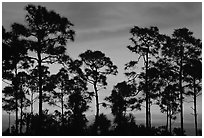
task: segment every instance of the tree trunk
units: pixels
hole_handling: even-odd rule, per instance
[[[62,111],[61,109],[62,115],[62,127],[64,130],[64,110],[63,112],[64,108],[63,103],[64,105],[63,96],[63,92],[61,90],[61,107]]]
[[[41,66],[42,62],[41,57],[41,53],[39,49],[38,54],[38,66],[39,80],[39,125],[38,129],[40,130],[38,132],[41,136],[42,128],[42,64]]]
[[[34,103],[33,96],[33,92],[31,92],[31,106],[30,104],[31,108],[31,114],[28,116],[27,117],[26,121],[27,119],[26,124],[27,122],[27,127],[26,130],[27,128],[26,132],[29,133],[30,133],[31,126],[31,122],[33,117],[33,101]],[[29,119],[28,120],[28,118],[29,118]]]
[[[172,128],[172,121],[171,123],[172,115],[171,110],[170,110],[169,123],[170,134],[171,134]]]
[[[180,61],[180,65],[179,78],[179,82],[180,96],[180,106],[181,114],[180,112],[181,124],[181,134],[184,135],[183,131],[184,133],[183,124],[183,93],[182,82],[182,78],[183,64],[183,46],[181,46],[180,53],[180,59],[181,57]]]
[[[30,123],[30,119],[31,119],[29,114],[26,114],[25,120],[26,126],[26,133],[28,136],[29,132],[30,126],[29,128]]]
[[[18,134],[18,100],[16,96],[15,100],[16,108],[16,134]],[[16,89],[16,91],[17,91],[17,90]],[[16,95],[17,95],[17,94],[16,93]]]
[[[16,77],[18,72],[17,71],[17,66],[16,64],[15,73],[15,83],[14,81],[15,85],[14,83],[15,97],[15,106],[16,110],[15,108],[16,114],[16,127],[15,131],[17,135],[18,133],[18,92],[17,79]]]
[[[148,78],[147,74],[148,68],[148,51],[146,54],[146,61],[145,66],[146,72],[145,79],[145,83],[146,93],[145,91],[146,95],[146,100],[145,98],[146,102],[146,128],[149,128],[149,100],[148,85]]]
[[[167,104],[167,115],[166,122],[167,120],[166,125],[166,131],[168,131],[168,124],[169,120],[168,122],[169,116],[169,106]]]
[[[149,120],[149,128],[151,128],[151,108],[150,97],[149,99],[149,105],[148,109],[149,115],[148,114]]]
[[[31,115],[33,115],[33,92],[31,92]]]
[[[20,134],[22,134],[23,120],[23,98],[21,94],[21,105],[20,110],[21,108],[20,121],[21,121],[20,124]]]
[[[196,86],[195,81],[195,76],[193,79],[194,95],[194,111],[195,125],[195,130],[196,136],[198,136],[197,123],[197,111],[196,100],[197,102],[196,97],[196,88],[195,84]]]
[[[98,92],[97,87],[95,82],[94,84],[94,88],[96,100],[96,115],[95,119],[96,127],[96,134],[98,129],[98,125],[99,111],[99,103],[98,96]]]

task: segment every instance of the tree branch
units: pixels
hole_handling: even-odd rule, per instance
[[[9,85],[13,85],[12,86],[14,85],[10,83],[5,81],[6,80],[2,79],[3,82]]]
[[[94,84],[94,80],[92,80],[88,78],[87,77],[87,81],[92,84]]]
[[[32,59],[38,61],[38,59],[33,57],[27,56],[25,56],[25,58]]]
[[[183,88],[190,86],[192,84],[186,84],[188,85],[184,85]]]
[[[197,97],[203,94],[201,93],[199,93],[195,96]]]
[[[49,58],[57,58],[57,56],[55,55],[50,55],[48,56],[43,58],[42,61],[43,61]]]
[[[61,109],[61,106],[60,106],[55,103],[50,104],[58,107]]]

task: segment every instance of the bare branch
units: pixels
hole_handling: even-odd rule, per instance
[[[49,58],[57,58],[57,56],[55,55],[50,55],[46,57],[41,60],[43,61]]]
[[[53,102],[51,105],[53,105],[60,108],[62,107]]]
[[[202,95],[201,91],[200,93],[197,93],[196,97],[198,97],[198,96]]]
[[[32,59],[38,61],[38,59],[33,57],[27,56],[23,57],[25,58]]]
[[[5,81],[6,80],[2,79],[3,82],[9,85],[13,85],[12,86],[14,85],[10,83]]]

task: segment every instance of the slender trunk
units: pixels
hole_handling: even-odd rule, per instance
[[[64,106],[63,95],[63,91],[61,91],[61,107],[62,111],[61,109],[62,115],[62,128],[64,128],[64,112],[63,109],[64,111],[64,107],[63,104]]]
[[[166,122],[167,120],[166,125],[166,131],[168,131],[168,124],[169,120],[168,122],[169,116],[169,106],[167,104],[167,117]]]
[[[40,130],[38,132],[41,136],[41,132],[43,132],[42,129],[42,67],[41,63],[42,65],[41,54],[40,49],[37,54],[38,54],[38,66],[39,80],[39,125],[38,129]]]
[[[180,65],[179,78],[179,82],[180,96],[180,106],[181,114],[180,112],[181,124],[181,135],[184,135],[183,130],[184,130],[183,127],[183,93],[182,82],[182,78],[183,64],[183,46],[181,46],[180,55],[180,59],[181,57],[180,61]]]
[[[146,54],[146,61],[145,66],[146,72],[145,79],[145,83],[146,93],[145,91],[146,95],[146,100],[145,98],[146,102],[146,128],[149,128],[149,100],[148,85],[148,78],[147,74],[148,68],[148,51]]]
[[[17,135],[18,133],[18,89],[16,75],[17,77],[17,66],[16,64],[15,73],[15,83],[14,81],[15,85],[14,83],[15,97],[15,107],[16,109],[15,108],[16,114],[16,127],[15,131]]]
[[[195,81],[195,76],[193,79],[194,95],[194,111],[195,125],[195,130],[196,136],[198,136],[197,125],[197,112],[196,99],[196,88],[195,84],[196,86]]]
[[[183,132],[184,129],[183,129],[183,95],[182,92],[180,92],[180,109],[181,109],[180,118],[181,118],[181,134],[184,135]],[[180,87],[182,87],[182,84],[180,84],[181,86]],[[183,91],[181,90],[181,91]]]
[[[30,104],[31,108],[31,114],[28,116],[27,117],[26,121],[27,119],[26,124],[27,122],[27,128],[26,132],[29,133],[31,126],[31,124],[30,124],[32,120],[33,116],[33,101],[34,103],[33,96],[33,92],[31,92],[31,106]]]
[[[149,99],[149,105],[148,109],[149,115],[149,128],[151,128],[151,108],[150,97]]]
[[[172,109],[173,107],[172,106],[173,102],[172,97],[172,92],[170,92],[170,96],[169,107],[169,131],[171,135],[172,131],[172,113],[173,115]]]
[[[21,94],[21,106],[20,110],[21,108],[20,121],[21,121],[20,124],[20,134],[22,134],[23,120],[23,98]]]
[[[31,115],[33,115],[33,92],[31,92]]]
[[[172,101],[170,101],[169,106],[169,131],[171,135],[171,125],[172,111]],[[172,96],[170,92],[170,98]]]
[[[99,103],[98,96],[98,92],[97,87],[95,82],[94,84],[94,88],[96,100],[96,115],[95,119],[96,127],[96,132],[98,128],[98,124],[99,112]]]
[[[169,127],[170,131],[170,135],[171,133],[172,127],[171,129],[172,125],[172,121],[171,123],[172,115],[172,113],[170,109],[169,123],[170,129]]]
[[[17,108],[16,109],[16,134],[18,134],[18,101],[16,97],[15,103]]]
[[[26,129],[26,134],[29,134],[29,124],[30,122],[29,121],[30,117],[27,113],[25,117]]]

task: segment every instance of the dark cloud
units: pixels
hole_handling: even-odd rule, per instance
[[[113,38],[116,37],[124,35],[128,36],[130,27],[134,25],[141,26],[155,26],[159,27],[160,30],[165,29],[172,29],[183,27],[188,27],[201,26],[202,16],[202,8],[200,4],[201,3],[123,3],[125,4],[118,3],[114,5],[111,5],[112,9],[109,9],[110,7],[106,9],[110,13],[114,11],[119,9],[123,11],[119,15],[118,12],[114,13],[117,16],[121,16],[120,20],[116,19],[112,22],[111,22],[113,27],[112,28],[108,27],[109,29],[102,30],[96,31],[88,31],[85,33],[80,33],[78,39],[80,41],[88,41],[92,40],[105,39],[113,37]],[[126,27],[116,28],[114,26],[114,22],[116,24],[115,25],[120,24],[127,23]],[[104,18],[99,18],[98,22],[100,19],[102,24],[108,19]],[[124,7],[128,7],[125,10]],[[99,6],[103,7],[102,5]]]
[[[88,41],[96,39],[102,39],[106,38],[115,37],[125,34],[128,30],[128,26],[131,27],[134,25],[141,26],[157,26],[161,29],[173,28],[178,26],[182,26],[195,25],[201,26],[202,14],[202,3],[192,3],[178,2],[180,3],[172,2],[165,2],[161,3],[155,2],[154,3],[148,2],[143,3],[139,2],[116,3],[92,2],[59,2],[39,3],[32,3],[36,5],[41,5],[45,6],[48,10],[53,10],[68,18],[75,26],[74,27],[78,36],[77,40],[82,41],[86,40]],[[2,8],[2,19],[3,25],[7,26],[14,22],[18,22],[23,23],[25,14],[24,7],[29,3],[3,3]],[[87,33],[80,33],[84,31]],[[123,26],[120,28],[117,26]]]

